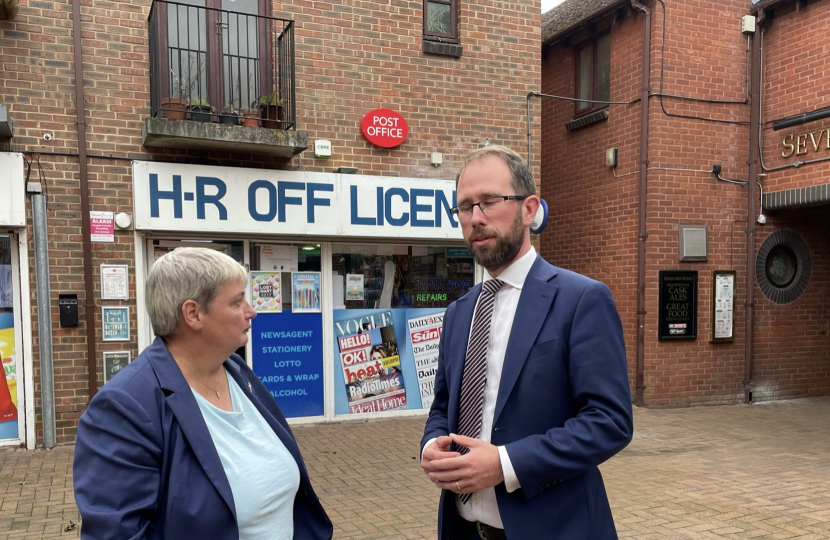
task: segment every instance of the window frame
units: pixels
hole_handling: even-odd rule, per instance
[[[597,84],[598,48],[597,44],[603,38],[609,36],[609,57],[608,61],[609,77],[609,88],[608,90],[610,102],[610,81],[611,59],[610,30],[594,34],[592,37],[581,42],[574,47],[574,69],[575,75],[574,96],[576,100],[574,103],[574,118],[581,117],[599,111],[608,107],[608,104],[596,103],[590,103],[584,108],[580,108],[580,70],[581,66],[580,55],[583,49],[587,47],[592,47],[591,62],[591,73],[590,92],[588,100],[597,100],[598,91]]]
[[[458,6],[459,0],[423,0],[423,28],[422,26],[424,40],[434,41],[446,43],[459,44],[458,27]],[[429,32],[428,21],[428,5],[430,2],[440,4],[444,4],[450,6],[451,22],[450,20],[451,32],[449,33]]]

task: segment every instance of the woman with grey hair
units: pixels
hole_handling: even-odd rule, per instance
[[[285,419],[269,391],[234,351],[247,343],[251,322],[256,314],[244,296],[249,277],[243,267],[225,254],[206,248],[180,248],[158,259],[147,276],[146,309],[157,339],[98,392],[79,421],[73,469],[75,496],[82,520],[81,538],[93,540],[117,539],[308,540],[327,540],[332,538],[333,527],[312,488],[299,448]]]

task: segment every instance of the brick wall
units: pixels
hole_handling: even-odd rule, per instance
[[[651,92],[738,102],[719,103],[651,97],[650,106],[646,233],[645,400],[650,407],[669,407],[742,402],[743,396],[746,310],[746,187],[717,181],[710,172],[714,164],[722,165],[722,177],[747,180],[749,144],[746,53],[748,40],[740,31],[740,17],[748,13],[747,2],[702,3],[689,1],[667,3],[663,41],[663,10],[659,3],[646,3],[652,13]],[[636,361],[637,205],[640,105],[610,105],[610,120],[569,133],[563,128],[573,112],[572,104],[549,99],[543,107],[543,196],[555,202],[551,225],[542,238],[542,254],[559,264],[605,281],[614,291],[623,320],[633,392]],[[698,336],[697,340],[658,341],[658,271],[672,269],[698,271]],[[626,101],[639,97],[643,14],[629,14],[611,25],[612,47],[611,100]],[[737,271],[734,342],[710,343],[712,270]],[[823,376],[827,353],[818,354],[822,323],[810,322],[808,333],[815,338],[793,358],[792,368],[810,373],[787,382],[791,396],[818,393],[802,383],[811,376]],[[573,49],[555,45],[543,61],[543,92],[573,96]],[[708,227],[708,262],[686,263],[678,262],[678,225],[703,224]],[[778,319],[787,317],[787,311],[766,303],[756,285],[756,335],[776,336],[783,343],[785,335],[766,314],[767,309]],[[767,353],[775,354],[768,341],[756,340],[755,378],[759,383],[770,378]],[[801,322],[814,321],[826,302],[826,280],[819,276],[811,290],[817,299]],[[619,146],[618,178],[602,162],[605,148]],[[818,255],[827,251],[813,232]],[[765,86],[765,104],[772,92]],[[791,39],[804,39],[795,30]],[[811,387],[826,387],[826,383],[813,383]]]
[[[323,137],[333,142],[333,158],[324,160],[302,155],[288,160],[243,154],[149,149],[141,146],[141,127],[149,112],[149,52],[147,20],[151,3],[109,2],[82,6],[82,38],[90,209],[132,212],[131,159],[210,163],[228,166],[329,172],[340,166],[358,167],[360,174],[453,178],[462,157],[488,140],[526,152],[526,95],[539,89],[540,57],[539,44],[540,22],[539,4],[536,0],[461,2],[459,29],[464,52],[460,60],[421,53],[422,2],[398,0],[385,2],[336,0],[329,2],[274,2],[273,16],[295,19],[297,128],[308,133],[309,142]],[[47,189],[51,287],[53,312],[58,443],[73,442],[76,422],[88,402],[85,302],[94,303],[96,333],[100,335],[100,306],[131,305],[131,343],[97,343],[98,380],[101,384],[101,350],[127,349],[136,355],[135,251],[133,231],[116,231],[116,243],[93,243],[94,299],[85,299],[84,286],[77,136],[71,2],[45,1],[22,4],[15,20],[1,22],[0,55],[4,73],[0,88],[15,122],[15,138],[0,142],[15,151],[43,152],[33,174],[43,173]],[[410,124],[409,139],[396,149],[373,148],[359,133],[359,121],[370,109],[385,107],[399,111]],[[100,300],[99,267],[102,263],[130,264],[131,299],[125,302]],[[57,317],[57,297],[62,292],[76,292],[79,297],[81,324],[76,328],[60,328]],[[36,313],[32,313],[36,396],[40,395]],[[443,152],[445,164],[437,169],[430,165],[430,152]],[[538,156],[540,131],[537,123],[532,131]],[[533,102],[531,111],[538,123],[539,105]],[[42,441],[38,397],[38,442]],[[35,307],[33,274],[28,279]],[[41,138],[46,131],[54,136],[48,143]]]
[[[790,2],[776,8],[767,22],[764,37],[763,81],[764,163],[768,168],[775,168],[815,159],[830,159],[830,118],[774,131],[770,122],[828,107],[826,96],[830,87],[830,62],[826,56],[830,43],[826,23],[830,14],[830,2],[808,2],[805,7],[799,8],[797,2]],[[763,182],[765,190],[774,191],[828,183],[827,174],[830,169],[830,161],[800,168],[769,172]],[[784,146],[785,138],[787,143],[793,145],[792,149]],[[804,145],[796,148],[799,138]]]

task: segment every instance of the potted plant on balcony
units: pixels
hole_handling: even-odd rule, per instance
[[[190,112],[191,120],[203,122],[210,122],[211,120],[212,108],[210,104],[198,97],[194,101],[189,104],[188,109]]]
[[[237,110],[232,103],[227,110],[219,115],[219,124],[225,124],[238,125],[240,121],[241,114]]]
[[[280,129],[282,125],[283,111],[283,100],[278,97],[278,91],[273,92],[259,97],[255,102],[259,107],[263,127],[274,129]]]
[[[259,113],[254,109],[244,109],[242,112],[241,125],[247,127],[259,127]]]
[[[160,102],[160,107],[163,113],[164,118],[176,120],[185,120],[189,103],[185,96],[188,96],[192,85],[192,81],[183,81],[171,68],[171,72],[175,86],[175,90],[178,96],[163,97]]]

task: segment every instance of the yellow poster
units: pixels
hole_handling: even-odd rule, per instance
[[[17,407],[16,369],[15,354],[15,344],[14,327],[0,329],[0,356],[4,370],[9,393],[13,404]]]

